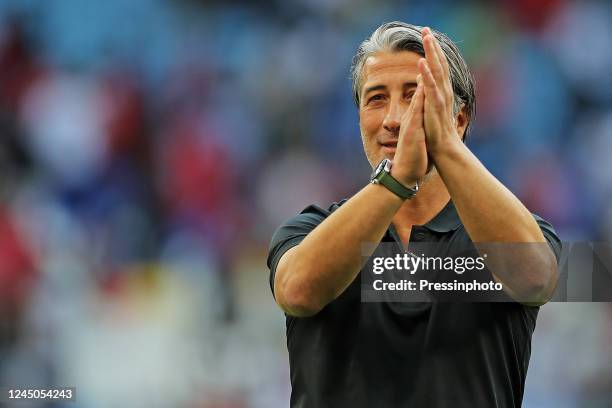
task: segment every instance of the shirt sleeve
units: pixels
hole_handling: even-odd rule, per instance
[[[551,224],[539,216],[533,213],[533,216],[540,228],[551,249],[555,255],[558,264],[560,259],[562,246],[561,241]]]
[[[276,268],[280,259],[285,252],[297,245],[318,225],[326,218],[328,212],[315,206],[310,206],[299,214],[291,218],[279,227],[274,233],[271,239],[267,260],[267,265],[270,271],[269,282],[274,297],[274,281]]]

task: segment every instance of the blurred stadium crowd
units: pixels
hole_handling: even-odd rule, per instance
[[[77,406],[180,406],[214,408],[283,407],[289,403],[288,365],[284,341],[284,321],[269,292],[265,259],[268,240],[277,225],[312,202],[324,205],[355,193],[368,179],[369,167],[363,155],[348,76],[351,58],[361,40],[383,21],[402,20],[439,29],[457,41],[476,77],[476,119],[467,142],[488,168],[531,209],[551,221],[564,241],[610,241],[612,235],[612,3],[602,1],[527,0],[450,2],[314,0],[248,2],[133,0],[77,1],[4,0],[0,4],[0,385],[77,385]],[[612,308],[607,304],[549,304],[542,309],[534,340],[525,407],[608,407],[612,400]]]

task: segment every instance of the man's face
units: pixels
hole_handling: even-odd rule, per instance
[[[359,111],[361,135],[365,153],[370,164],[374,167],[384,158],[392,159],[395,153],[402,116],[409,106],[417,85],[416,80],[418,73],[418,61],[421,56],[414,52],[403,51],[399,52],[379,52],[367,58],[363,66]]]

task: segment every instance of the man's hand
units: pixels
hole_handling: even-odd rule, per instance
[[[393,162],[393,166],[391,170],[391,175],[405,186],[411,187],[422,179],[426,173],[428,168],[428,157],[426,144],[424,124],[423,119],[425,97],[423,83],[419,79],[416,91],[413,96],[409,107],[402,116],[396,153]]]
[[[418,61],[418,66],[424,87],[425,94],[424,113],[424,124],[428,151],[434,161],[439,151],[450,144],[460,142],[453,111],[453,90],[450,78],[448,61],[437,40],[429,28],[425,27],[422,32],[425,56]]]

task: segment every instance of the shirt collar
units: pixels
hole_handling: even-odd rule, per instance
[[[439,233],[446,233],[457,229],[461,225],[461,221],[451,200],[447,204],[434,218],[424,225],[424,227],[432,231]]]

